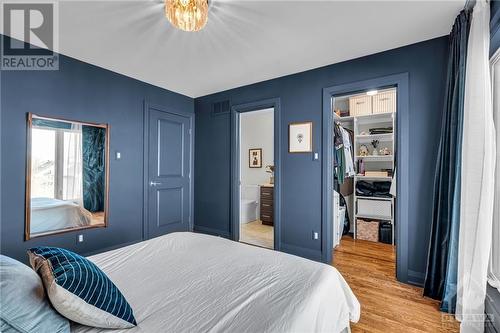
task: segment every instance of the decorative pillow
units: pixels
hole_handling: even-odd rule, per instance
[[[0,255],[0,332],[11,332],[36,333],[41,332],[70,333],[70,328],[69,321],[65,318],[57,313],[50,303],[46,296],[42,282],[39,276],[31,268],[20,262],[6,256]]]
[[[52,247],[36,247],[28,250],[31,265],[40,275],[47,291],[49,299],[56,310],[67,318],[81,324],[103,328],[130,328],[137,325],[132,309],[120,291],[104,273],[94,263],[79,255],[64,249]]]

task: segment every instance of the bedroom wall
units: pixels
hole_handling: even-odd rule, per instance
[[[289,122],[313,121],[314,152],[321,152],[322,100],[322,88],[404,72],[409,72],[410,131],[408,135],[410,144],[410,184],[409,259],[409,274],[414,282],[418,283],[423,281],[427,256],[431,218],[433,177],[439,139],[444,90],[448,37],[441,37],[436,39],[308,71],[205,96],[195,100],[196,122],[195,161],[195,230],[230,237],[230,114],[211,115],[212,102],[229,99],[233,105],[277,97],[281,98],[282,154],[282,215],[281,228],[282,250],[319,260],[321,255],[321,241],[311,239],[312,231],[321,231],[321,161],[314,161],[311,154],[288,154],[288,126]]]
[[[194,100],[188,97],[61,55],[58,71],[1,71],[1,101],[0,105],[1,167],[1,253],[25,261],[25,250],[30,247],[42,245],[63,247],[84,254],[142,240],[143,130],[143,100],[166,108],[188,113],[194,113]],[[24,242],[24,221],[26,142],[26,116],[28,112],[48,116],[61,117],[76,120],[110,124],[110,180],[109,227],[87,230],[37,238]],[[84,234],[84,243],[76,244],[76,238],[79,233]],[[117,160],[113,157],[117,151],[121,152],[121,159]]]

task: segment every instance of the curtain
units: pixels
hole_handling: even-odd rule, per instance
[[[62,200],[71,200],[76,202],[81,205],[83,205],[83,163],[82,159],[83,155],[82,148],[82,125],[78,124],[71,124],[71,130],[62,130],[61,134],[63,137],[63,151]]]
[[[484,332],[484,306],[486,291],[488,266],[491,248],[494,195],[495,186],[494,182],[496,153],[492,106],[489,55],[489,44],[490,40],[489,25],[490,7],[485,0],[477,0],[473,10],[467,57],[462,153],[461,198],[458,264],[457,301],[456,318],[461,321],[461,332]]]
[[[493,232],[492,245],[490,257],[490,264],[488,276],[488,280],[491,286],[495,288],[500,292],[500,188],[499,184],[500,180],[500,53],[498,53],[495,59],[494,66],[492,69],[493,80],[493,106],[494,122],[496,130],[496,155],[495,198],[493,224]]]
[[[427,268],[424,287],[424,295],[441,301],[441,310],[453,313],[455,309],[456,295],[458,235],[460,220],[460,167],[465,83],[465,70],[467,51],[468,36],[470,28],[470,12],[464,9],[456,19],[449,37],[449,54],[447,72],[447,78],[442,125],[434,183],[432,222]]]
[[[89,126],[82,126],[83,142],[83,179],[84,201],[84,208],[92,212],[99,212],[104,211],[105,199],[105,140],[106,134],[104,128]]]

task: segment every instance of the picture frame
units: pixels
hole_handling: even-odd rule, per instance
[[[298,122],[289,124],[289,153],[307,153],[312,152],[313,148],[313,126],[311,120],[306,122]]]
[[[254,149],[249,149],[249,168],[262,168],[262,149],[260,148],[252,148]]]

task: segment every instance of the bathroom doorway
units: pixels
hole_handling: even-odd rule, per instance
[[[245,243],[272,249],[274,248],[274,174],[275,170],[274,133],[274,108],[267,108],[252,111],[242,112],[239,116],[239,172],[240,176],[239,187],[239,241]]]

